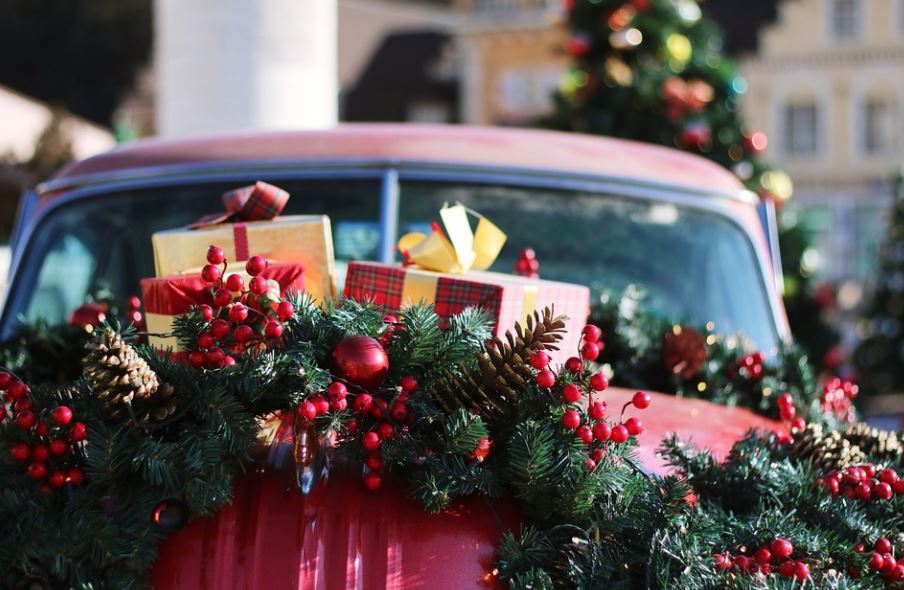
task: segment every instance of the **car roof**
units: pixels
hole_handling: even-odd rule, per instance
[[[735,176],[723,167],[701,157],[668,148],[632,141],[571,133],[531,129],[409,124],[343,124],[329,130],[264,132],[180,139],[152,139],[139,141],[66,166],[40,190],[45,192],[101,181],[106,177],[141,176],[157,169],[182,165],[266,161],[347,161],[362,160],[395,163],[417,162],[450,165],[479,166],[588,175],[667,185],[708,192],[735,195],[743,191],[743,186]]]

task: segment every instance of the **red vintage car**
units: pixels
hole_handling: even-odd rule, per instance
[[[21,319],[62,322],[99,280],[107,280],[121,299],[136,292],[139,278],[154,275],[150,235],[157,230],[183,225],[217,208],[222,191],[261,179],[282,186],[294,195],[285,213],[327,213],[332,221],[339,271],[351,260],[395,261],[398,235],[427,227],[444,202],[459,201],[484,213],[509,234],[509,243],[491,270],[511,271],[522,247],[536,250],[542,277],[589,285],[596,296],[639,285],[653,311],[699,323],[713,321],[721,333],[743,332],[764,351],[790,338],[780,296],[771,213],[726,170],[708,161],[670,149],[617,140],[541,131],[432,126],[350,125],[323,132],[298,132],[137,143],[69,166],[26,197],[14,239],[9,291],[0,320],[0,336],[9,336]],[[320,589],[473,588],[492,584],[493,549],[504,527],[517,527],[518,516],[510,507],[469,501],[439,516],[428,516],[393,484],[376,493],[363,491],[358,480],[339,470],[305,498],[277,473],[249,473],[236,485],[234,501],[214,518],[197,520],[163,544],[153,577],[155,588]],[[639,449],[646,469],[664,471],[654,449],[665,433],[674,432],[723,454],[748,428],[776,426],[744,410],[655,394]],[[610,404],[621,404],[632,392],[614,389],[607,392]]]

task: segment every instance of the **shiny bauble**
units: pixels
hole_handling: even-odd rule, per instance
[[[366,390],[371,391],[381,385],[389,368],[389,360],[386,352],[383,347],[376,339],[366,336],[351,336],[340,341],[331,354],[331,367],[334,374],[343,379]]]
[[[152,513],[152,524],[154,529],[160,532],[168,534],[175,533],[182,529],[188,524],[189,518],[189,509],[186,503],[178,499],[169,499],[159,503],[154,509]]]

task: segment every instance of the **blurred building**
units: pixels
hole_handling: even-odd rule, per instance
[[[876,245],[885,232],[885,221],[891,198],[889,179],[893,170],[901,166],[904,144],[904,0],[780,0],[775,22],[761,28],[755,52],[749,50],[741,59],[742,72],[749,82],[749,91],[743,102],[744,113],[751,125],[766,132],[770,139],[767,157],[785,168],[795,182],[796,190],[792,207],[805,216],[807,223],[817,231],[817,271],[828,279],[861,281],[870,277],[874,269]]]

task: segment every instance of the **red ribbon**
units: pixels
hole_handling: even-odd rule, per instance
[[[220,213],[206,215],[189,227],[195,228],[235,221],[250,221],[269,220],[278,216],[284,208],[289,198],[289,193],[278,187],[258,180],[254,185],[244,187],[223,193],[222,198],[225,211]],[[239,257],[240,261],[248,258],[243,258]]]

